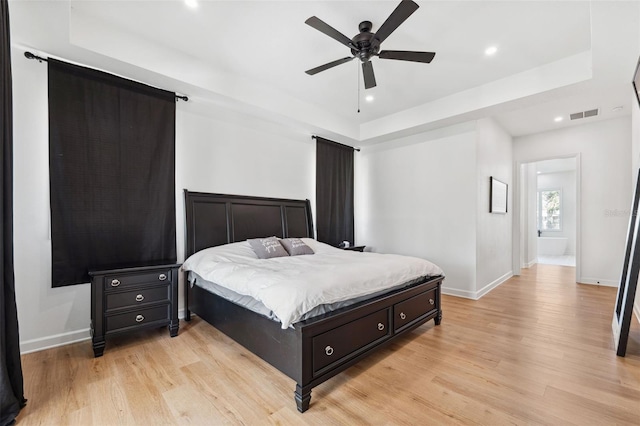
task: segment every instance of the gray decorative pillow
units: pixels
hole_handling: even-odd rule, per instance
[[[291,256],[301,255],[314,254],[314,251],[299,238],[288,238],[286,239],[281,239],[280,243],[289,254]]]
[[[276,257],[288,256],[287,251],[283,247],[277,237],[273,236],[274,237],[263,238],[249,239],[247,240],[255,253],[260,259],[266,259]]]

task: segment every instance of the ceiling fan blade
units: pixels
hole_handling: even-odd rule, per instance
[[[351,40],[343,34],[338,31],[315,16],[312,16],[305,21],[306,24],[314,28],[323,33],[336,40],[347,47],[352,48]]]
[[[369,89],[375,87],[376,87],[376,82],[372,64],[369,60],[362,63],[362,68],[363,72],[365,89]]]
[[[328,63],[306,71],[305,72],[310,75],[314,75],[320,72],[331,68],[336,66],[350,61],[354,59],[353,55],[352,57],[347,57]]]
[[[417,10],[419,6],[411,0],[402,0],[401,2],[387,19],[380,27],[375,34],[375,38],[381,43],[383,41],[400,25],[412,14]]]
[[[389,51],[383,50],[378,54],[379,58],[384,59],[390,59],[408,61],[418,62],[425,63],[430,63],[435,56],[435,52],[428,52],[406,51]]]

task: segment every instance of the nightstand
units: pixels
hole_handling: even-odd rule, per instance
[[[105,337],[110,335],[128,332],[145,328],[168,326],[171,338],[178,334],[179,322],[177,313],[178,295],[178,270],[181,264],[163,264],[159,265],[89,271],[91,279],[91,329],[94,357],[102,356],[105,346]]]
[[[363,252],[366,246],[362,245],[364,246],[352,246],[343,248],[343,250],[355,251],[362,252]]]

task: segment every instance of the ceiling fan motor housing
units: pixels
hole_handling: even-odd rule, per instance
[[[364,21],[359,24],[360,32],[351,40],[356,49],[352,48],[351,53],[363,62],[365,62],[378,53],[380,48],[380,42],[375,37],[375,33],[371,33],[372,23],[369,21]]]

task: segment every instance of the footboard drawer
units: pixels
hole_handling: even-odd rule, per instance
[[[351,322],[317,336],[313,338],[313,362],[312,362],[314,374],[326,367],[345,358],[356,355],[366,348],[370,344],[384,338],[390,334],[389,327],[389,309],[384,309]]]
[[[393,319],[394,331],[397,331],[410,324],[414,321],[437,308],[436,293],[436,289],[434,289],[420,294],[394,305],[393,309],[394,313]]]

